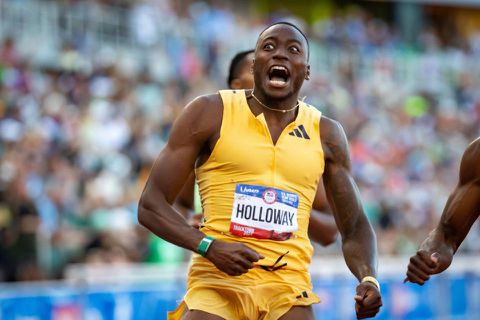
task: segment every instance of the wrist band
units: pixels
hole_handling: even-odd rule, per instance
[[[214,238],[209,236],[205,236],[200,242],[197,250],[200,255],[204,257],[205,257],[210,246],[213,242],[216,239]]]
[[[380,285],[378,281],[375,277],[369,276],[365,276],[361,281],[361,283],[368,282],[373,283],[378,289],[380,292]]]

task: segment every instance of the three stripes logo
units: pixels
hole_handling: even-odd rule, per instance
[[[294,130],[290,132],[289,135],[298,137],[299,138],[303,138],[309,140],[310,138],[305,129],[303,125],[299,125],[298,127],[293,129]]]

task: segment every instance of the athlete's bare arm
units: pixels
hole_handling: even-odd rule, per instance
[[[326,193],[342,238],[342,248],[346,264],[354,275],[360,280],[367,276],[377,277],[377,249],[376,238],[372,228],[365,215],[362,206],[358,189],[351,172],[351,162],[349,152],[348,143],[343,129],[339,123],[323,116],[321,122],[321,135],[325,156],[325,163],[324,182]],[[356,291],[356,310],[358,318],[366,318],[375,316],[382,304],[379,288],[371,282],[363,282],[358,285]]]
[[[154,164],[139,203],[138,216],[139,222],[158,236],[172,243],[192,251],[197,252],[198,245],[205,236],[202,232],[192,227],[181,214],[174,209],[172,205],[178,193],[183,186],[188,176],[192,172],[195,162],[205,160],[208,156],[219,137],[223,108],[221,97],[217,95],[199,97],[188,105],[173,126],[171,134],[166,146],[160,153]],[[260,255],[255,251],[242,244],[234,243],[228,243],[215,240],[210,247],[206,256],[219,269],[230,275],[239,275],[246,272],[253,267],[253,262],[259,261]]]
[[[328,204],[322,180],[318,185],[309,221],[308,233],[310,239],[324,246],[328,246],[336,240],[338,233],[338,229],[336,225],[335,220],[328,205]]]
[[[464,153],[460,167],[459,181],[449,198],[447,202],[438,225],[428,236],[424,241],[415,255],[411,257],[408,267],[406,280],[422,285],[430,278],[430,275],[440,273],[449,267],[452,261],[453,256],[467,235],[472,225],[476,220],[480,213],[480,138],[470,144]]]
[[[195,175],[193,170],[189,175],[184,185],[180,191],[174,203],[174,207],[180,211],[185,218],[190,218],[190,213],[194,208],[194,195]]]

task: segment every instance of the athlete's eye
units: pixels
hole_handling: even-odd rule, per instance
[[[290,49],[291,52],[295,53],[299,53],[301,52],[300,48],[299,48],[296,46],[291,46]]]
[[[274,48],[274,46],[272,44],[268,43],[266,44],[265,44],[263,48],[266,50],[273,50]]]

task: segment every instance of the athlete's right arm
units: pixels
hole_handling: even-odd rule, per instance
[[[223,105],[219,95],[211,95],[197,98],[188,105],[173,125],[170,137],[166,145],[157,158],[151,171],[139,202],[138,213],[138,219],[141,224],[158,236],[169,242],[198,253],[198,245],[205,236],[202,232],[192,227],[183,216],[172,207],[173,202],[188,176],[193,169],[196,159],[202,154],[208,154],[218,139],[222,120]],[[206,257],[214,263],[217,268],[230,275],[239,275],[248,271],[260,257],[258,253],[242,244],[236,243],[228,243],[215,240],[207,251]]]
[[[447,202],[438,225],[429,235],[424,241],[415,255],[411,257],[408,267],[406,280],[422,285],[430,278],[430,275],[440,273],[449,267],[452,261],[453,256],[467,235],[471,227],[478,217],[480,213],[480,138],[470,144],[463,155],[460,168],[459,181],[456,187],[450,196]]]

